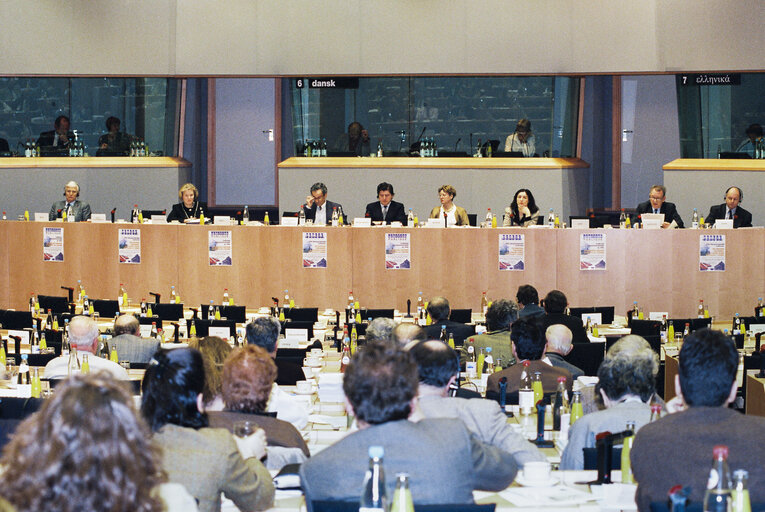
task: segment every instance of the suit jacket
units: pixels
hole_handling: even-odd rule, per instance
[[[510,454],[487,445],[474,436],[461,421],[453,419],[425,419],[416,423],[405,420],[392,421],[367,427],[350,434],[307,460],[300,468],[301,482],[309,512],[312,510],[312,500],[358,500],[362,493],[364,476],[368,468],[368,449],[371,444],[384,447],[384,463],[388,496],[393,496],[396,473],[405,472],[410,475],[410,488],[415,504],[473,503],[472,491],[476,489],[494,491],[504,489],[513,479],[517,471],[517,465]]]
[[[339,213],[343,212],[343,215],[345,215],[340,204],[327,200],[324,205],[326,209],[326,224],[331,224],[332,214],[333,208],[337,208]],[[303,207],[306,216],[306,220],[315,220],[316,213],[317,207],[315,201],[310,208]]]
[[[677,212],[675,204],[670,202],[665,201],[660,208],[660,213],[664,214],[665,221],[670,223],[674,220],[679,228],[684,228],[683,221]],[[653,209],[649,200],[639,204],[637,208],[637,214],[649,213],[653,213]]]
[[[231,433],[224,429],[214,428],[201,428],[197,430],[167,423],[154,436],[155,443],[162,448],[162,466],[167,474],[169,481],[184,485],[190,494],[198,500],[198,511],[203,512],[219,512],[221,508],[220,492],[223,492],[241,510],[264,510],[272,505],[275,491],[272,479],[268,471],[259,460],[252,458],[245,460],[241,456]]]
[[[403,204],[392,200],[388,207],[388,211],[385,223],[389,224],[394,221],[400,221],[405,227],[407,224],[407,217],[404,206]],[[373,222],[379,222],[383,221],[381,202],[375,201],[366,206],[365,216],[370,217]]]
[[[77,199],[70,205],[76,222],[81,222],[89,220],[91,216],[91,209],[89,204]],[[62,213],[66,206],[66,200],[54,202],[49,212],[49,220],[52,221],[62,217]]]
[[[196,202],[192,209],[192,213],[187,215],[183,203],[180,202],[173,205],[171,211],[167,216],[167,222],[170,222],[174,220],[183,223],[188,218],[199,218],[199,214],[203,212],[207,216],[207,204],[204,202]]]
[[[586,332],[583,324],[580,318],[575,317],[561,313],[548,313],[539,317],[543,334],[550,325],[559,324],[563,324],[571,330],[573,335],[572,342],[573,344],[580,343],[588,343],[589,339]]]
[[[440,339],[441,330],[441,326],[445,324],[446,328],[447,334],[453,334],[455,343],[455,346],[462,346],[466,338],[475,334],[475,326],[452,321],[450,319],[438,322],[434,322],[430,325],[423,328],[428,339]]]
[[[480,349],[492,348],[492,358],[496,364],[500,358],[502,367],[504,368],[515,364],[515,359],[512,353],[512,343],[509,330],[505,329],[503,330],[487,332],[482,334],[468,337],[462,347],[460,356],[463,361],[468,358],[468,353],[467,348],[472,345],[474,349],[476,359],[482,350]]]
[[[554,352],[547,352],[545,355],[553,366],[564,369],[570,372],[574,381],[579,377],[584,375],[584,371],[572,364],[565,360],[562,355]]]
[[[470,225],[468,216],[466,210],[460,206],[456,206],[455,216],[456,220],[456,225],[461,226],[468,226]],[[440,211],[441,207],[439,206],[433,208],[430,214],[430,218],[437,218],[441,217]]]
[[[418,401],[420,411],[427,418],[455,418],[463,421],[467,428],[483,442],[502,450],[512,455],[518,467],[530,461],[545,461],[546,457],[539,450],[536,446],[529,442],[509,425],[506,416],[495,401],[452,397],[428,396],[421,396]]]
[[[739,205],[736,209],[733,221],[733,228],[748,227],[752,227],[752,214]],[[705,222],[711,223],[715,220],[724,219],[727,213],[727,204],[719,204],[711,207],[709,213],[705,219]]]
[[[567,390],[571,393],[573,380],[570,373],[564,369],[551,366],[541,360],[530,360],[529,370],[533,378],[533,374],[537,371],[541,372],[541,377],[544,393],[551,393],[557,390],[557,381],[558,377],[563,376],[567,378]],[[492,374],[488,377],[487,391],[493,391],[499,394],[499,380],[503,377],[507,377],[508,380],[506,390],[507,394],[518,392],[520,385],[520,377],[523,370],[523,365],[519,363]]]
[[[126,333],[113,337],[109,342],[109,347],[117,350],[119,361],[129,361],[132,363],[148,363],[154,354],[160,347],[160,341],[157,339],[146,339]]]
[[[49,130],[51,131],[42,132],[37,140],[37,145],[43,147],[49,146],[49,147],[54,145],[56,130]],[[63,148],[68,147],[70,142],[74,140],[74,133],[70,131],[67,134],[68,141],[64,144],[59,143],[59,146]]]
[[[519,318],[529,317],[536,316],[541,316],[545,314],[545,310],[537,304],[527,304],[521,309],[520,309],[518,314]]]
[[[306,444],[300,432],[291,424],[285,421],[266,415],[227,411],[207,412],[210,427],[223,428],[233,432],[234,423],[238,421],[247,420],[254,422],[265,431],[268,445],[285,447],[298,448],[308,457],[310,453]]]
[[[277,367],[277,374],[276,383],[279,385],[283,385],[290,386],[295,385],[297,381],[305,380],[306,378],[301,366],[294,362],[287,359],[277,357],[274,360]]]
[[[765,502],[765,444],[759,441],[765,436],[765,418],[741,414],[726,407],[692,407],[685,411],[670,414],[644,426],[638,431],[630,454],[633,473],[638,484],[635,500],[640,511],[649,511],[651,501],[666,502],[668,489],[677,484],[692,487],[690,502],[702,503],[713,457],[713,446],[720,444],[729,446],[728,464],[731,469],[746,469],[749,473],[748,486],[751,502]]]

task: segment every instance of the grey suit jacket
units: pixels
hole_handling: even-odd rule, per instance
[[[492,400],[468,399],[454,397],[422,396],[419,400],[419,407],[424,416],[428,418],[454,418],[462,420],[466,427],[483,442],[512,454],[517,465],[521,468],[525,462],[534,461],[545,461],[546,457],[535,446],[513,430],[507,422],[507,418],[500,408],[497,402]]]
[[[72,211],[75,218],[75,222],[81,222],[89,220],[91,216],[91,209],[89,204],[76,199],[72,205]],[[49,220],[53,221],[62,216],[61,212],[66,206],[66,200],[54,202],[49,212]]]
[[[132,363],[148,363],[151,359],[153,355],[160,347],[160,342],[156,339],[145,339],[129,334],[122,334],[112,338],[109,342],[110,349],[115,346],[120,361],[129,361]]]
[[[300,468],[301,481],[309,511],[313,500],[358,500],[362,493],[364,477],[368,467],[368,449],[372,444],[384,447],[384,465],[388,495],[393,496],[396,473],[405,472],[410,475],[410,487],[415,504],[473,503],[472,494],[473,489],[497,491],[505,488],[511,483],[517,471],[517,465],[510,454],[484,444],[468,431],[463,422],[453,419],[425,419],[416,423],[405,420],[393,421],[368,427],[351,434],[307,460]]]
[[[560,354],[552,352],[547,352],[545,355],[550,361],[553,366],[567,370],[571,373],[572,379],[575,381],[579,377],[584,375],[584,371],[572,364],[565,360]]]

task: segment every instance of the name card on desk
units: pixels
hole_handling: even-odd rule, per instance
[[[167,218],[163,215],[151,215],[150,219],[152,224],[167,224]]]
[[[21,344],[29,344],[30,338],[30,331],[20,330],[8,330],[8,336],[18,336],[21,340]]]
[[[443,219],[437,218],[428,218],[427,220],[426,227],[431,228],[442,228],[444,227],[444,223]]]
[[[48,222],[49,220],[49,214],[44,212],[35,212],[34,215],[34,221],[37,222]]]
[[[649,312],[649,320],[656,321],[661,321],[663,318],[663,316],[667,316],[667,318],[670,318],[668,312],[655,312],[651,311],[653,312]]]
[[[715,229],[733,229],[733,220],[731,219],[717,219],[714,225]]]
[[[371,218],[367,217],[358,217],[353,219],[353,226],[356,227],[371,227]]]
[[[749,325],[748,329],[747,329],[750,334],[756,334],[761,332],[765,332],[765,323],[761,323],[755,324],[753,323]]]
[[[282,217],[280,223],[283,226],[298,226],[299,217],[292,217],[286,216],[288,217]]]
[[[92,213],[91,216],[91,222],[96,223],[105,223],[107,222],[106,218],[106,214],[102,213]]]
[[[232,219],[228,216],[214,216],[213,219],[213,224],[216,225],[232,225]]]
[[[308,329],[288,328],[285,331],[285,340],[294,340],[298,342],[303,342],[308,341]]]
[[[142,324],[139,326],[140,336],[143,338],[150,338],[151,334],[151,325]]]
[[[223,326],[209,326],[209,336],[216,336],[221,338],[227,341],[231,336],[229,327]]]
[[[571,228],[574,229],[590,229],[590,223],[589,219],[571,219]]]
[[[279,340],[279,348],[300,348],[299,345],[299,340],[298,340],[294,338],[285,338]]]
[[[590,318],[591,324],[602,325],[602,313],[583,313],[581,314],[583,325],[586,325],[587,321],[587,318]]]

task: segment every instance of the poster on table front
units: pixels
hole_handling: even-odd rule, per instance
[[[51,261],[64,262],[64,232],[63,227],[45,227],[43,230],[43,257],[44,261]]]
[[[208,253],[210,266],[232,266],[232,231],[208,231]]]
[[[141,238],[139,229],[118,229],[118,246],[119,262],[127,264],[140,264],[141,260],[141,246],[140,242]]]
[[[525,269],[525,235],[521,234],[499,234],[499,241],[498,258],[499,270],[522,271]]]
[[[385,233],[385,269],[407,269],[411,268],[410,260],[411,256],[410,251],[410,233]]]
[[[302,232],[302,254],[303,268],[327,268],[327,232]]]
[[[699,266],[699,271],[725,271],[725,258],[726,246],[725,235],[700,235]]]
[[[607,261],[606,254],[606,233],[582,233],[580,236],[580,270],[594,271],[599,270],[606,270],[606,265]]]

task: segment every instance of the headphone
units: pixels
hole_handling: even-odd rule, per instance
[[[738,190],[739,194],[739,204],[743,202],[743,192],[740,187],[735,186],[731,186],[726,190],[725,198],[730,190],[734,188]]]

